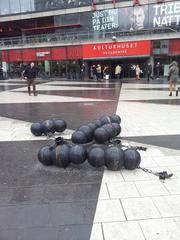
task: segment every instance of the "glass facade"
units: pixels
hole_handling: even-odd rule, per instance
[[[30,12],[35,10],[34,7],[34,1],[32,0],[20,0],[20,8],[21,12]]]
[[[92,2],[92,0],[0,0],[0,15],[8,15],[21,13],[39,11],[45,11],[58,9],[62,9],[78,7],[85,6],[91,6]],[[99,4],[111,2],[112,4],[112,0],[96,0],[96,4]],[[116,0],[116,2],[119,2],[121,0]]]
[[[5,15],[10,14],[10,2],[7,0],[0,0],[0,13],[1,15]]]

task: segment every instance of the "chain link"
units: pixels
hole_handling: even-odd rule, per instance
[[[155,172],[149,169],[145,168],[143,168],[139,166],[139,167],[136,168],[143,170],[142,171],[150,173],[156,176],[159,176],[159,173],[157,172]]]

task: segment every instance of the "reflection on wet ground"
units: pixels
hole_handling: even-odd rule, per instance
[[[58,118],[63,119],[68,122],[68,127],[74,129],[78,127],[82,124],[98,118],[104,115],[110,115],[115,113],[117,106],[117,102],[111,102],[84,102],[62,103],[31,103],[5,104],[1,104],[0,111],[0,115],[4,117],[31,122],[41,121],[52,118]]]
[[[79,97],[89,98],[96,99],[101,99],[116,100],[119,96],[119,88],[115,88],[117,89],[106,89],[88,90],[74,90],[76,91],[68,90],[53,90],[55,91],[48,90],[50,91],[40,90],[37,92],[40,94],[53,95],[62,96]],[[26,91],[20,91],[23,92],[28,92]]]

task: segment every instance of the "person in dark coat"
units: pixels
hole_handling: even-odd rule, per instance
[[[150,77],[153,81],[154,78],[152,76],[152,67],[151,63],[148,63],[147,70],[147,76],[148,78],[147,80],[149,83]]]
[[[156,67],[155,65],[156,73],[156,79],[158,80],[160,76],[160,71],[161,67],[160,62],[157,62]]]
[[[94,65],[92,66],[93,80],[96,81],[97,81],[97,70],[96,65]]]
[[[3,80],[3,69],[0,65],[0,80]]]
[[[179,73],[179,70],[178,65],[176,61],[174,61],[170,64],[169,69],[168,77],[169,83],[169,88],[170,92],[169,96],[173,96],[172,95],[173,88],[176,92],[176,96],[178,96],[178,89],[177,85]]]
[[[81,79],[83,82],[85,77],[85,73],[86,67],[85,69],[85,64],[82,64],[80,69],[80,73]]]
[[[24,72],[23,75],[24,77],[27,81],[28,87],[28,91],[30,97],[31,94],[31,84],[33,87],[33,92],[34,96],[37,96],[36,87],[35,81],[37,74],[37,70],[35,66],[34,62],[33,62],[30,64],[31,65],[26,67]]]
[[[111,70],[109,66],[108,65],[106,66],[105,67],[103,71],[103,75],[104,74],[106,80],[109,80],[111,72]]]

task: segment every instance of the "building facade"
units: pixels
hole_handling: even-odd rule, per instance
[[[180,1],[166,1],[159,3],[155,0],[141,0],[140,5],[133,5],[134,1],[86,0],[81,1],[71,0],[0,0],[0,21],[1,25],[0,30],[0,63],[6,76],[11,77],[20,77],[23,69],[25,65],[32,61],[36,62],[40,73],[45,76],[62,77],[70,77],[74,70],[77,74],[80,72],[79,67],[82,63],[86,63],[87,77],[90,73],[90,66],[96,64],[107,65],[114,69],[117,64],[121,65],[123,70],[122,77],[134,77],[134,72],[133,67],[139,63],[145,77],[146,73],[147,62],[151,62],[156,72],[156,65],[159,61],[161,75],[167,76],[168,64],[173,60],[180,61]]]

